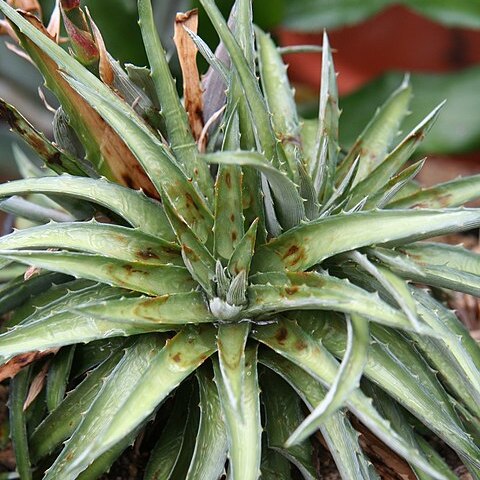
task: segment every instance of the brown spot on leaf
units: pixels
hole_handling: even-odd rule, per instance
[[[230,172],[227,172],[225,176],[225,182],[228,188],[230,189],[231,187],[231,176]]]
[[[151,247],[149,247],[143,250],[139,250],[136,255],[142,260],[157,259],[159,258],[157,254],[155,253]]]
[[[299,291],[299,286],[295,285],[284,288],[286,293],[288,294],[286,295],[293,295],[297,292]]]
[[[186,204],[187,208],[193,207],[194,208],[198,211],[199,209],[196,203],[192,197],[190,193],[186,193],[185,196],[186,200]]]
[[[303,247],[299,247],[295,245],[292,245],[282,257],[282,260],[290,259],[286,263],[291,266],[295,266],[298,263],[303,259],[305,258],[305,253]]]
[[[181,360],[181,355],[179,352],[175,354],[172,358],[173,361],[177,363],[179,363]]]
[[[234,229],[231,233],[232,242],[233,241],[235,242],[237,239],[237,233]]]
[[[294,344],[296,350],[301,351],[307,348],[307,344],[303,341],[301,340],[299,340],[295,342],[295,346]]]
[[[230,216],[230,221],[233,223],[235,220],[235,216],[233,212]]]
[[[194,262],[196,262],[199,260],[199,256],[189,247],[185,244],[182,244],[182,249],[187,257],[189,259]]]
[[[288,332],[286,328],[284,327],[280,327],[277,331],[275,335],[275,337],[277,341],[280,345],[284,345],[286,340],[288,336]]]

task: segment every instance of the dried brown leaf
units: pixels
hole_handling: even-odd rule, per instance
[[[95,42],[98,49],[100,58],[99,61],[99,71],[101,80],[106,84],[112,88],[114,80],[115,75],[104,41],[103,37],[99,29],[93,20],[88,9],[86,9],[86,13],[88,18]]]
[[[0,367],[0,382],[1,382],[9,378],[13,378],[21,369],[42,358],[51,354],[57,353],[58,349],[51,349],[40,352],[37,351],[24,353],[16,356]]]
[[[60,40],[61,23],[60,6],[60,0],[56,0],[54,9],[52,12],[47,28],[49,34],[58,44]]]
[[[186,110],[188,114],[189,122],[194,138],[198,141],[202,137],[203,123],[203,95],[200,78],[196,61],[197,47],[187,32],[184,27],[196,33],[198,28],[198,10],[194,9],[184,13],[177,13],[175,25],[175,33],[173,39],[177,50],[183,77],[184,101]],[[206,145],[199,145],[199,150],[203,151]]]
[[[34,378],[32,382],[23,406],[23,409],[25,412],[28,408],[34,401],[42,391],[46,381],[47,373],[49,368],[50,362],[46,361],[41,370],[37,374]]]
[[[82,129],[89,138],[87,143],[101,156],[108,167],[108,172],[101,172],[123,185],[136,189],[143,189],[146,194],[154,198],[159,198],[158,193],[148,177],[132,153],[120,137],[103,119],[67,82],[60,72],[55,62],[26,37],[21,36],[22,44],[46,79],[48,86],[55,94],[63,106],[71,122],[76,122],[72,127],[78,130]],[[36,17],[23,12],[23,16],[47,36],[51,37],[47,30]]]

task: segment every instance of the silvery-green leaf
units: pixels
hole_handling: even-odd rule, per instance
[[[438,106],[418,125],[412,130],[390,154],[370,172],[368,176],[358,183],[353,190],[349,205],[353,205],[359,201],[365,196],[376,192],[388,182],[388,180],[400,170],[408,160],[415,150],[418,144],[425,136],[431,128],[439,114],[440,109],[442,108],[445,102],[443,102]],[[359,173],[361,176],[361,168]]]
[[[480,175],[474,175],[457,179],[429,187],[425,187],[420,190],[402,198],[397,200],[395,198],[388,204],[387,208],[409,208],[413,207],[426,208],[434,208],[453,207],[462,205],[470,201],[477,199],[479,195]]]
[[[245,377],[246,373],[245,366],[245,348],[251,325],[247,322],[235,324],[220,324],[218,330],[217,338],[219,370],[227,397],[231,405],[232,412],[237,411],[241,420],[243,417],[243,407],[242,403],[243,393],[242,391],[245,387]]]
[[[336,77],[330,45],[326,31],[324,31],[322,46],[322,67],[318,127],[315,151],[313,162],[310,166],[310,174],[313,180],[319,199],[324,203],[329,199],[334,189],[335,177],[339,148],[338,141],[338,125],[340,113],[338,105],[338,95]]]
[[[141,337],[129,349],[105,382],[104,386],[95,399],[83,420],[47,473],[45,480],[60,478],[67,480],[73,479],[93,461],[114,445],[151,415],[167,395],[187,376],[215,351],[214,331],[208,328],[201,330],[187,328],[162,347],[163,341],[152,335]]]
[[[14,195],[26,195],[31,193],[58,194],[63,196],[77,198],[100,205],[114,212],[124,219],[134,227],[141,227],[144,233],[163,238],[168,241],[176,239],[160,203],[148,198],[144,194],[108,181],[104,179],[93,179],[63,175],[57,177],[35,178],[13,181],[0,185],[0,197],[6,197]]]
[[[187,115],[176,90],[175,81],[171,73],[166,56],[155,26],[152,8],[150,0],[139,0],[138,9],[140,20],[140,26],[158,98],[160,102],[162,116],[165,121],[168,137],[175,157],[186,173],[198,186],[203,195],[210,201],[213,197],[213,184],[208,167],[198,157],[198,150],[189,126]]]
[[[206,162],[213,163],[248,166],[258,169],[267,179],[272,192],[276,215],[283,228],[288,229],[300,223],[305,217],[305,212],[302,198],[299,195],[297,187],[286,175],[275,168],[269,163],[266,157],[258,153],[252,152],[242,152],[221,152],[203,155],[201,156]]]
[[[259,398],[260,390],[258,385],[257,362],[257,348],[252,346],[245,350],[245,381],[242,393],[243,420],[231,405],[218,362],[214,358],[215,383],[216,383],[226,426],[228,444],[229,476],[232,480],[257,480],[260,474],[261,450],[261,439],[262,431],[260,415],[260,403]]]
[[[298,310],[332,310],[352,314],[358,314],[372,321],[402,329],[410,330],[414,328],[403,312],[395,309],[379,298],[378,294],[371,293],[344,280],[324,274],[306,273],[294,274],[288,274],[289,283],[257,285],[251,285],[248,289],[249,304],[244,314],[254,317],[260,315],[274,314],[281,311]],[[422,324],[421,329],[423,333],[434,335],[433,330]]]
[[[358,433],[354,430],[344,412],[337,412],[332,417],[328,418],[320,428],[322,434],[341,474],[342,478],[353,478],[361,480],[379,480],[373,467],[358,444]],[[260,352],[259,361],[285,379],[295,390],[311,412],[324,399],[326,392],[325,388],[315,379],[300,367],[270,350]]]
[[[286,444],[293,445],[313,434],[324,421],[344,406],[351,393],[360,386],[360,381],[364,368],[366,362],[368,349],[370,341],[368,320],[352,313],[351,318],[347,317],[347,330],[348,334],[346,350],[336,377],[323,400],[289,437]]]
[[[18,230],[11,234],[0,238],[0,250],[46,248],[52,248],[67,249],[101,255],[121,260],[154,265],[168,264],[183,265],[180,254],[180,250],[177,245],[145,234],[139,229],[133,229],[111,224],[99,223],[93,220],[89,222],[79,222],[55,223],[27,229]]]
[[[195,446],[190,465],[185,480],[210,479],[218,479],[224,471],[224,467],[227,456],[227,437],[217,388],[210,373],[211,369],[198,369],[196,374],[199,385],[200,399],[200,417]]]
[[[211,229],[212,215],[204,199],[189,180],[165,145],[151,132],[140,127],[137,120],[130,115],[113,105],[96,91],[91,89],[73,78],[66,76],[67,80],[71,85],[104,119],[120,136],[142,166],[159,193],[163,191],[167,193],[175,207],[182,215],[186,223],[192,228],[202,241],[206,241]]]
[[[283,148],[287,162],[287,171],[289,176],[294,182],[299,183],[298,164],[302,162],[300,148],[300,127],[293,90],[289,82],[286,71],[286,67],[270,35],[256,28],[256,39],[260,78],[267,105],[272,117],[272,123],[275,134]]]
[[[267,443],[268,447],[278,452],[293,463],[299,469],[306,480],[313,480],[317,477],[313,462],[313,451],[311,443],[307,440],[288,447],[285,446],[286,441],[297,426],[305,418],[301,408],[300,399],[289,385],[278,376],[266,369],[260,376],[260,381],[262,389],[262,399],[265,406]]]
[[[372,170],[384,160],[388,152],[388,149],[398,133],[400,124],[408,113],[408,108],[412,95],[411,87],[407,76],[401,85],[377,111],[374,116],[357,139],[345,158],[339,166],[336,173],[338,183],[344,176],[357,156],[360,155],[360,169],[355,183],[359,182],[368,176]]]
[[[319,381],[329,386],[332,384],[337,373],[338,365],[334,358],[321,344],[317,342],[293,322],[282,320],[277,324],[259,327],[253,336],[264,343],[281,355],[300,366]],[[350,396],[347,403],[348,408],[376,435],[391,448],[414,465],[438,479],[444,479],[444,476],[431,467],[419,451],[413,448],[399,435],[389,425],[372,406],[371,402],[358,388]],[[475,447],[469,443],[468,451],[474,452]]]
[[[167,193],[163,192],[163,200],[164,208],[171,226],[177,237],[177,241],[181,245],[181,249],[183,261],[189,272],[192,276],[203,288],[211,297],[215,294],[213,285],[213,281],[215,274],[215,260],[206,247],[185,221],[181,214],[175,207]]]
[[[162,295],[172,291],[185,292],[195,287],[195,283],[186,268],[172,265],[148,265],[137,262],[130,262],[93,254],[75,253],[60,251],[12,250],[0,250],[0,257],[20,262],[32,266],[92,280],[153,295]]]
[[[67,395],[56,409],[49,414],[35,430],[30,439],[32,459],[36,462],[50,453],[73,433],[83,417],[85,412],[102,387],[104,380],[108,377],[122,357],[125,352],[120,348],[115,351],[99,366],[91,371],[79,385]]]
[[[283,234],[257,250],[252,264],[255,271],[275,271],[284,268],[297,271],[306,269],[336,254],[374,244],[397,245],[456,231],[465,231],[480,225],[480,211],[476,209],[461,209],[427,210],[396,210],[360,212],[351,214],[340,214],[303,224]]]

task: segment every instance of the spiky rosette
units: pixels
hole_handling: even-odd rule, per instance
[[[423,162],[408,165],[409,158],[436,118],[440,106],[401,141],[395,138],[408,109],[412,92],[407,79],[381,108],[345,155],[338,143],[339,108],[331,52],[325,35],[318,120],[300,120],[281,56],[268,35],[253,27],[249,0],[236,0],[228,26],[212,0],[200,0],[222,41],[216,56],[195,33],[194,11],[177,18],[176,41],[184,73],[185,101],[180,100],[154,25],[150,1],[139,0],[140,24],[151,68],[122,67],[108,55],[97,27],[76,3],[63,12],[74,47],[71,55],[58,45],[36,18],[0,4],[21,43],[62,105],[56,117],[56,144],[52,144],[9,105],[2,103],[2,116],[35,147],[49,169],[39,173],[21,157],[22,167],[34,176],[0,185],[1,207],[31,220],[33,225],[0,238],[4,280],[18,273],[18,264],[30,266],[28,279],[14,278],[0,290],[0,312],[11,313],[0,338],[1,374],[12,376],[11,429],[21,479],[32,479],[32,471],[45,472],[45,480],[98,478],[139,435],[152,445],[144,479],[219,479],[227,468],[231,479],[291,478],[291,463],[307,479],[317,478],[310,436],[320,430],[344,480],[379,478],[357,436],[365,427],[407,462],[420,478],[455,478],[423,434],[435,435],[454,450],[476,478],[480,478],[479,422],[480,418],[480,353],[477,345],[455,316],[439,299],[441,288],[480,294],[480,256],[460,248],[420,241],[442,234],[480,227],[480,209],[460,207],[479,195],[480,177],[470,177],[422,191],[414,180]],[[196,46],[212,65],[201,97],[195,65]],[[96,54],[86,56],[80,36]]]

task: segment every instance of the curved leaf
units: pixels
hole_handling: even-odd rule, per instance
[[[98,255],[66,252],[60,251],[9,250],[0,250],[0,257],[10,259],[36,267],[68,274],[153,295],[162,295],[172,291],[184,292],[189,291],[195,287],[195,283],[185,268],[172,265],[147,265],[137,262],[128,262]]]
[[[293,322],[282,321],[276,325],[262,326],[254,335],[259,341],[268,345],[278,353],[296,363],[324,384],[332,385],[337,372],[338,364],[327,350],[322,345],[307,334]],[[442,479],[445,478],[431,467],[418,450],[412,448],[404,439],[391,429],[390,425],[383,419],[373,407],[368,399],[358,388],[351,394],[347,404],[348,408],[375,434],[391,448],[417,467],[433,476],[435,478]],[[461,447],[466,456],[475,459],[477,447],[466,437],[458,424],[457,428]],[[436,416],[438,424],[438,411]]]
[[[352,315],[350,320],[347,316],[347,328],[348,334],[346,350],[336,377],[324,399],[290,436],[287,441],[286,445],[294,445],[303,440],[315,432],[323,422],[340,408],[342,408],[351,393],[360,386],[360,381],[367,358],[367,353],[370,342],[368,321],[360,316]]]
[[[254,270],[259,271],[278,271],[284,268],[297,271],[306,269],[336,254],[372,244],[387,244],[392,245],[411,242],[455,231],[463,231],[480,226],[480,209],[446,209],[444,210],[403,210],[373,211],[348,214],[339,214],[301,225],[285,233],[257,251],[254,257]]]
[[[142,193],[116,184],[103,179],[93,179],[64,175],[56,177],[35,178],[13,181],[0,185],[0,198],[15,195],[26,195],[30,193],[57,194],[64,196],[70,196],[100,205],[111,210],[124,219],[134,227],[140,227],[144,233],[163,238],[168,241],[174,241],[175,237],[160,203],[150,199]]]
[[[107,379],[88,412],[45,477],[45,480],[51,480],[57,478],[72,480],[96,458],[113,446],[152,414],[166,396],[188,375],[215,351],[214,333],[212,329],[197,330],[193,329],[185,329],[161,349],[163,342],[155,336],[150,335],[139,338],[125,353],[122,359]]]
[[[379,480],[376,472],[360,447],[358,440],[358,433],[354,430],[347,417],[343,412],[336,412],[320,426],[321,432],[334,458],[336,465],[340,472],[342,477],[363,480]],[[326,391],[324,387],[310,375],[295,364],[269,350],[262,350],[258,360],[283,378],[293,387],[310,411],[323,401]]]
[[[54,223],[22,230],[18,230],[11,234],[0,238],[0,250],[25,249],[33,249],[38,247],[68,249],[96,254],[129,262],[156,265],[168,264],[183,265],[177,244],[164,242],[160,239],[143,234],[140,229],[133,229],[109,224],[92,222],[63,223],[59,224]]]
[[[302,411],[300,399],[289,385],[272,372],[267,369],[261,375],[260,380],[262,391],[262,399],[265,406],[267,444],[269,448],[273,449],[289,460],[299,469],[306,480],[313,480],[317,477],[313,461],[314,457],[312,445],[309,441],[299,442],[292,446],[286,447],[285,443],[293,431],[304,418],[304,415]]]
[[[474,175],[463,178],[460,178],[433,186],[423,188],[418,192],[398,200],[388,203],[387,208],[435,208],[454,207],[462,205],[470,201],[476,200],[479,196],[480,179],[480,175]]]
[[[92,106],[120,136],[133,153],[146,172],[159,193],[165,191],[169,196],[172,202],[187,223],[203,242],[207,240],[213,222],[212,215],[203,199],[192,184],[181,170],[165,145],[151,132],[140,127],[137,120],[130,114],[124,113],[116,104],[111,102],[99,93],[71,77],[66,77],[68,81]]]
[[[357,314],[375,322],[408,330],[413,329],[411,323],[403,313],[393,308],[379,298],[378,294],[373,294],[354,285],[345,280],[340,279],[324,274],[304,273],[302,274],[289,274],[288,279],[292,283],[284,283],[273,278],[265,285],[251,285],[248,290],[249,305],[245,313],[252,316],[274,314],[280,311],[297,310],[332,310],[356,315]],[[425,325],[421,329],[426,335],[435,333]],[[274,282],[273,286],[270,281]]]

